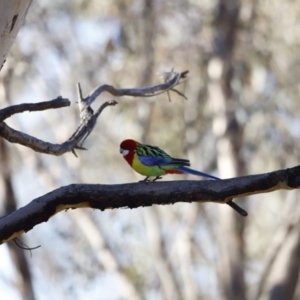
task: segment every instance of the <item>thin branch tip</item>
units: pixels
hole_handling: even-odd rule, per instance
[[[74,149],[83,150],[88,150],[88,149],[81,146],[75,146]]]
[[[74,149],[71,150],[71,151],[76,158],[78,158],[78,157]]]
[[[181,73],[181,77],[182,79],[186,79],[189,72],[189,70],[187,70],[182,72]]]
[[[35,250],[41,247],[41,245],[39,245],[34,247],[30,247],[28,246],[17,238],[16,238],[12,240],[17,246],[18,247],[23,250],[30,251],[30,254],[32,258],[32,250]]]
[[[189,100],[188,99],[184,94],[173,88],[169,90],[171,90],[171,91],[175,92],[180,96],[184,98],[185,100]]]
[[[115,100],[111,100],[107,102],[110,104],[108,105],[114,106],[118,104],[119,103]]]
[[[248,216],[248,213],[239,206],[236,203],[231,200],[230,201],[226,203],[228,205],[236,211],[242,216],[244,217]]]
[[[80,82],[77,82],[77,91],[78,101],[79,103],[83,101],[83,96]]]

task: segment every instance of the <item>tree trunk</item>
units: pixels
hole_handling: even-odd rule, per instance
[[[208,68],[208,73],[210,78],[209,91],[209,99],[215,116],[213,122],[213,129],[217,139],[218,166],[219,172],[221,178],[241,176],[246,173],[245,168],[245,163],[240,155],[241,146],[243,142],[242,129],[238,123],[235,114],[235,107],[238,102],[233,92],[231,87],[234,71],[234,52],[240,5],[238,0],[234,0],[228,1],[220,0],[217,9],[215,21],[216,30],[214,42],[214,54],[209,63]],[[244,274],[244,244],[243,233],[245,224],[245,220],[230,210],[221,210],[220,223],[220,253],[219,266],[220,282],[225,299],[232,300],[246,300]]]
[[[24,251],[11,241],[8,244],[10,254],[17,271],[19,274],[17,284],[18,289],[24,300],[35,300],[30,272],[27,260],[25,256]],[[0,172],[0,180],[2,177],[3,183],[4,202],[5,208],[5,214],[9,214],[17,209],[16,200],[13,189],[11,177],[9,157],[8,153],[7,148],[3,139],[0,139],[0,163],[1,167]],[[22,242],[22,237],[17,238],[21,244]]]
[[[28,10],[32,0],[2,0],[0,3],[0,63],[0,71],[2,67],[20,29],[23,24]]]

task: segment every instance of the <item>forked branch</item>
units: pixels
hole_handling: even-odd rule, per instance
[[[76,156],[75,149],[83,150],[83,143],[95,127],[97,120],[103,109],[109,106],[113,106],[118,103],[114,100],[108,101],[104,103],[94,112],[90,105],[105,91],[115,96],[121,97],[119,96],[147,97],[156,96],[161,93],[168,92],[169,90],[178,92],[174,88],[186,78],[188,71],[185,71],[181,73],[176,73],[172,71],[168,81],[158,85],[142,88],[122,89],[118,89],[106,84],[96,87],[85,99],[83,96],[80,84],[77,85],[78,95],[78,103],[80,114],[81,123],[68,140],[61,144],[55,144],[43,141],[27,134],[16,130],[8,126],[4,121],[6,119],[17,113],[21,113],[25,111],[40,111],[48,109],[59,108],[71,105],[70,100],[60,97],[53,100],[44,102],[23,104],[11,106],[0,110],[0,136],[12,143],[17,143],[30,148],[37,152],[59,156],[67,152],[73,152]],[[183,96],[185,95],[178,93]]]

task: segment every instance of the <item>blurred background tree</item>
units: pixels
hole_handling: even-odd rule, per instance
[[[158,146],[174,156],[190,158],[193,168],[225,178],[247,174],[261,173],[297,165],[299,160],[298,139],[300,135],[300,122],[297,116],[300,109],[298,80],[300,73],[300,2],[260,1],[170,1],[131,0],[107,1],[54,1],[44,0],[32,3],[24,24],[0,74],[0,107],[27,102],[37,102],[62,96],[73,100],[71,108],[32,114],[25,113],[16,115],[7,121],[15,128],[57,144],[67,139],[79,123],[76,101],[76,82],[80,81],[86,94],[99,84],[111,84],[117,87],[137,87],[159,83],[159,72],[174,69],[178,71],[189,70],[190,78],[180,87],[188,101],[172,93],[171,103],[166,94],[150,99],[116,98],[120,105],[105,109],[85,146],[90,150],[79,153],[78,160],[70,153],[57,158],[36,153],[27,148],[1,141],[0,197],[2,215],[55,188],[72,183],[95,183],[112,184],[137,181],[142,178],[130,169],[119,154],[119,143],[127,137]],[[0,247],[0,299],[214,299],[300,299],[299,275],[300,249],[298,191],[288,192],[282,191],[242,200],[250,215],[244,220],[227,206],[212,204],[177,204],[173,206],[118,210],[101,212],[85,209],[61,213],[22,237],[28,245],[43,245],[31,255],[17,250],[9,243]],[[111,99],[110,95],[102,95],[100,101]],[[16,250],[22,258],[16,262]],[[171,175],[163,180],[173,180]]]

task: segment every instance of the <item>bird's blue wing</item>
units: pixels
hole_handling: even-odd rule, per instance
[[[160,157],[148,156],[138,155],[139,160],[145,165],[148,166],[160,165],[164,165],[169,164],[172,160],[172,159]]]
[[[137,147],[136,154],[141,162],[143,164],[147,166],[164,166],[168,165],[181,166],[188,166],[190,165],[189,161],[185,159],[181,159],[173,158],[165,152],[159,148],[154,146],[146,145],[141,145]]]

